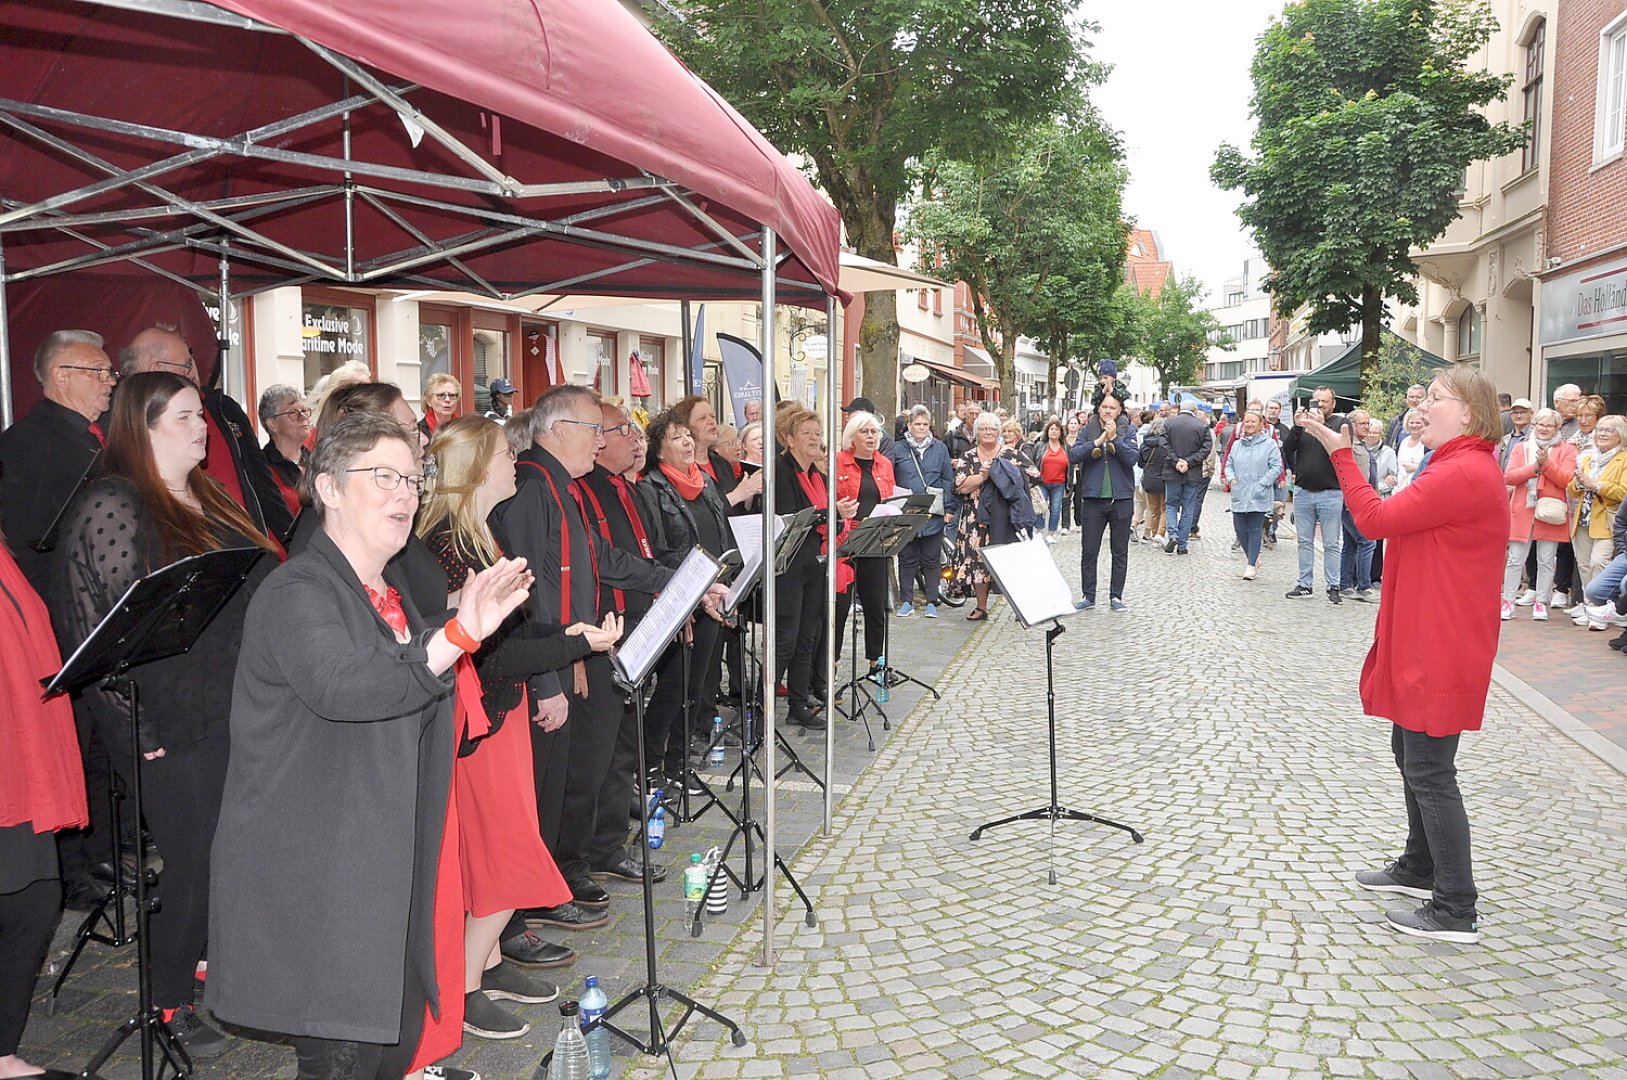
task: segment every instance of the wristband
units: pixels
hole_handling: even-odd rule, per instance
[[[455,617],[447,622],[443,628],[443,632],[447,640],[456,647],[466,653],[473,653],[479,650],[480,643],[469,635]]]

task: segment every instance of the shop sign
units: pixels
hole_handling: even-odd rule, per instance
[[[1610,265],[1590,268],[1571,275],[1545,281],[1542,286],[1542,307],[1539,342],[1545,346],[1627,332],[1627,261]]]

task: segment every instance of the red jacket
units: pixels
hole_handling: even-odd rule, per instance
[[[1330,455],[1348,507],[1362,535],[1386,541],[1384,587],[1373,643],[1362,670],[1360,689],[1364,710],[1409,730],[1442,737],[1480,729],[1500,632],[1499,602],[1509,526],[1506,491],[1492,442],[1461,435],[1437,449],[1422,474],[1388,499],[1381,499],[1346,448]]]
[[[839,451],[836,458],[836,497],[838,501],[858,498],[861,474],[852,451]],[[892,462],[878,451],[873,460],[873,474],[881,499],[885,499],[894,494],[894,472]]]

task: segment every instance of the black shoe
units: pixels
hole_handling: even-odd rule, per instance
[[[1187,555],[1190,553],[1188,547],[1178,547],[1176,551],[1176,555]]]
[[[1301,598],[1310,596],[1314,594],[1314,590],[1307,586],[1297,584],[1294,588],[1285,594],[1287,598]]]
[[[1165,542],[1164,551],[1167,554],[1172,554],[1175,552],[1177,545],[1177,541],[1172,537]]]
[[[1627,631],[1624,631],[1621,635],[1607,643],[1609,648],[1618,651],[1627,651]]]
[[[193,1005],[187,1004],[176,1009],[167,1024],[189,1056],[195,1059],[209,1059],[220,1055],[228,1048],[227,1036],[204,1022]]]
[[[636,882],[643,882],[643,863],[628,856],[612,866],[591,872],[590,876],[597,880],[607,880],[612,879]],[[651,864],[651,881],[658,883],[664,881],[667,876],[666,866]]]
[[[463,1026],[465,1033],[488,1039],[513,1039],[522,1037],[530,1031],[529,1023],[510,1013],[495,1004],[487,993],[479,990],[466,993]]]
[[[484,970],[481,980],[481,992],[493,1000],[506,1000],[526,1004],[540,1004],[552,1001],[559,996],[559,989],[554,983],[526,973],[506,963],[500,963],[495,967]]]
[[[788,722],[793,725],[799,726],[808,731],[824,731],[828,725],[826,718],[819,712],[814,712],[804,708],[793,706],[788,710]]]
[[[566,880],[572,891],[574,903],[579,906],[593,908],[603,908],[609,904],[611,895],[589,877]]]
[[[1358,872],[1354,878],[1358,885],[1371,891],[1401,895],[1428,901],[1433,895],[1433,884],[1431,879],[1425,879],[1402,873],[1397,862],[1392,862],[1382,870]]]
[[[1335,587],[1331,587],[1327,589],[1327,595],[1329,602],[1336,605],[1342,603],[1342,597],[1339,589]]]
[[[1386,919],[1390,926],[1400,932],[1413,936],[1460,944],[1473,944],[1479,941],[1477,917],[1457,918],[1450,916],[1431,901],[1414,910],[1398,909],[1386,911]]]
[[[88,877],[63,882],[63,905],[68,910],[82,912],[93,911],[109,891],[108,887]]]
[[[528,927],[542,926],[576,931],[595,929],[609,924],[609,915],[602,911],[586,911],[573,903],[566,903],[554,907],[526,909],[523,914]]]
[[[504,960],[521,967],[542,969],[568,966],[576,962],[578,955],[574,950],[562,945],[546,941],[531,931],[527,930],[518,935],[500,941],[500,951]]]

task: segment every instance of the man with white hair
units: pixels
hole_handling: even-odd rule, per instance
[[[1405,420],[1409,412],[1420,407],[1426,392],[1426,387],[1415,382],[1406,389],[1406,404],[1390,422],[1386,430],[1384,443],[1392,448],[1398,448],[1402,439],[1406,437]]]
[[[1556,388],[1552,394],[1554,408],[1560,413],[1562,422],[1559,431],[1560,441],[1572,441],[1572,436],[1576,434],[1579,426],[1576,417],[1577,408],[1583,396],[1580,387],[1573,383],[1565,383]]]

